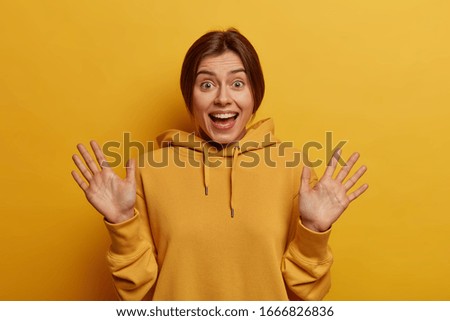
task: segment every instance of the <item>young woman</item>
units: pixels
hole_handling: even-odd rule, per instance
[[[156,300],[286,300],[291,299],[318,300],[323,298],[330,288],[330,270],[332,256],[327,244],[331,227],[351,202],[367,189],[367,183],[349,192],[366,170],[365,166],[360,167],[352,176],[345,179],[360,155],[354,153],[343,167],[334,176],[340,153],[335,154],[322,177],[318,181],[311,169],[296,162],[298,151],[273,137],[273,120],[266,119],[249,127],[249,123],[261,103],[264,93],[264,78],[257,54],[250,42],[234,28],[226,31],[209,32],[197,40],[187,52],[181,71],[181,90],[196,130],[195,134],[174,130],[163,133],[157,138],[161,148],[141,156],[138,170],[134,160],[130,160],[125,179],[121,179],[108,167],[101,149],[95,141],[91,142],[96,162],[82,144],[77,145],[81,156],[73,155],[73,159],[82,176],[76,171],[72,172],[74,179],[85,193],[88,200],[103,216],[112,241],[107,257],[119,298],[129,300],[139,300],[147,296]]]

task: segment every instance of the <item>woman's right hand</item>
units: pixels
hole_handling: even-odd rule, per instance
[[[135,164],[134,160],[130,159],[127,164],[126,179],[119,178],[109,166],[97,142],[91,140],[90,144],[95,155],[97,162],[94,161],[84,145],[78,143],[77,147],[84,161],[75,153],[72,157],[74,162],[84,178],[84,180],[75,169],[71,172],[73,177],[77,183],[84,192],[88,200],[105,218],[109,222],[115,224],[126,221],[134,216],[134,207],[136,199]],[[96,165],[100,164],[100,168]]]

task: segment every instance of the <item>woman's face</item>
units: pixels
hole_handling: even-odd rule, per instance
[[[243,65],[241,60],[237,54],[231,51],[227,51],[217,56],[208,56],[201,60],[197,72],[196,80],[194,86],[192,112],[195,124],[207,137],[202,138],[209,139],[220,144],[227,144],[241,139],[246,134],[246,126],[253,114],[254,102],[251,88]]]

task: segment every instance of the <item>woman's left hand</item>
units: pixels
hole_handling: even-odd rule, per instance
[[[311,230],[318,232],[322,232],[328,230],[331,226],[341,215],[351,202],[357,198],[368,189],[368,185],[364,184],[354,191],[347,195],[349,191],[358,181],[367,169],[366,166],[361,166],[347,181],[343,182],[360,156],[356,153],[352,154],[348,161],[340,170],[336,177],[332,178],[342,151],[338,150],[333,156],[323,176],[312,189],[309,184],[311,173],[310,169],[305,166],[302,172],[299,202],[300,218],[304,226]]]

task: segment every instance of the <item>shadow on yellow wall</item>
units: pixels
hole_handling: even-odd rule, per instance
[[[146,142],[167,128],[191,128],[178,87],[179,71],[184,54],[191,42],[208,30],[236,26],[252,41],[260,54],[267,81],[267,94],[257,118],[274,117],[278,137],[300,146],[309,140],[324,143],[326,131],[332,131],[334,141],[347,140],[344,157],[357,150],[369,170],[365,179],[371,186],[367,194],[353,205],[333,228],[331,243],[336,259],[333,269],[333,285],[327,300],[450,300],[450,277],[449,166],[450,43],[449,2],[434,0],[361,2],[357,1],[287,1],[280,5],[262,1],[235,3],[218,1],[212,9],[201,1],[113,1],[77,2],[20,0],[0,3],[0,44],[1,198],[2,230],[0,237],[2,300],[116,300],[104,258],[109,241],[100,216],[88,204],[69,174],[73,167],[71,159],[77,143],[95,139],[102,143],[113,140],[121,141],[124,132],[131,133],[133,140]],[[324,150],[317,150],[313,157],[324,158]]]

